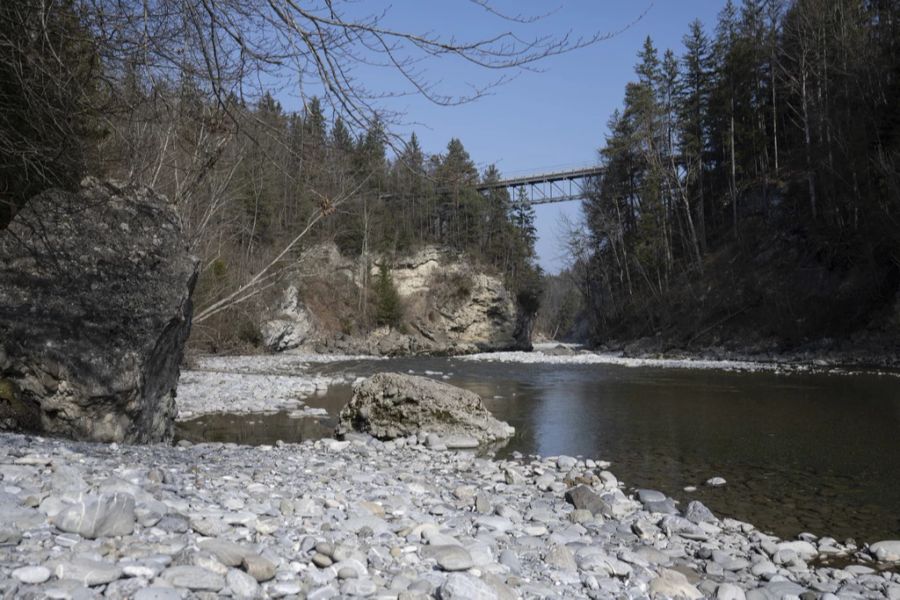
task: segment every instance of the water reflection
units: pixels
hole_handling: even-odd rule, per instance
[[[213,414],[177,423],[176,428],[176,438],[198,442],[230,442],[249,445],[272,444],[279,440],[289,442],[299,442],[332,436],[337,421],[333,418],[292,418],[285,413],[277,413],[266,415]]]
[[[422,373],[427,370],[449,375],[448,382],[476,391],[495,415],[517,427],[517,436],[500,452],[549,455],[568,454],[611,460],[613,472],[631,486],[658,488],[684,501],[699,498],[716,512],[749,521],[785,537],[804,531],[868,541],[900,538],[900,379],[894,377],[720,372],[593,365],[570,366],[475,363],[457,359],[417,358],[353,364],[353,372],[363,376],[379,370]],[[271,433],[258,436],[244,420],[221,424],[221,440],[253,442],[276,434],[286,441],[330,434],[331,423],[318,430],[309,425],[288,425],[283,417],[260,421]],[[336,415],[351,393],[342,385],[308,402]],[[711,476],[723,476],[729,483],[721,489],[701,486]],[[681,491],[690,484],[700,488],[692,495]]]

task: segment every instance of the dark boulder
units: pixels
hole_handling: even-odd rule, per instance
[[[565,497],[566,502],[572,505],[577,509],[590,511],[593,515],[612,515],[611,505],[602,498],[587,486],[582,485],[566,490]]]
[[[146,442],[170,440],[173,433],[176,382],[192,314],[191,294],[196,277],[196,260],[190,255],[174,205],[149,190],[105,184],[89,178],[78,193],[50,190],[33,198],[0,235],[0,429],[28,431],[95,441]]]

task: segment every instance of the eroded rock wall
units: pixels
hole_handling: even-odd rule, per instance
[[[260,327],[264,342],[269,349],[279,351],[303,348],[321,352],[363,352],[386,355],[419,354],[455,354],[508,349],[530,349],[530,322],[524,322],[512,294],[505,287],[501,278],[479,269],[464,257],[432,246],[402,257],[373,256],[368,262],[368,271],[362,258],[354,261],[341,256],[334,248],[324,245],[313,248],[301,258],[296,276],[286,286],[279,305],[267,315]],[[345,331],[335,329],[330,308],[342,301],[350,307],[351,317],[361,321],[362,315],[353,311],[367,279],[370,292],[384,262],[404,308],[400,328],[379,327],[371,331],[348,331],[346,313],[341,320]],[[317,290],[310,290],[309,282],[314,279],[320,282],[323,277],[330,278],[336,285]]]
[[[395,261],[390,271],[395,286],[404,304],[406,324],[415,333],[452,353],[460,353],[508,349],[516,347],[516,328],[517,310],[514,300],[499,277],[480,271],[463,257],[455,256],[433,247],[429,247],[413,255]],[[372,278],[376,276],[379,262],[387,258],[381,258],[373,268]]]

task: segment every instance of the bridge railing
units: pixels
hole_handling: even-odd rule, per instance
[[[532,185],[578,179],[584,179],[599,176],[603,174],[603,167],[589,167],[575,170],[549,172],[503,179],[489,183],[483,183],[476,186],[479,191],[510,187],[517,187],[527,185]]]
[[[524,188],[528,202],[534,205],[578,200],[586,197],[587,191],[587,184],[590,178],[601,176],[605,170],[601,167],[594,166],[567,170],[559,170],[502,179],[492,182],[484,182],[474,185],[469,188],[481,192],[499,189],[509,189]],[[388,193],[378,196],[383,200],[395,199],[402,196]],[[454,188],[435,188],[433,192],[452,192]],[[511,201],[516,202],[518,197],[510,193]]]

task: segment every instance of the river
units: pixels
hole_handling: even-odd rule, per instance
[[[610,364],[532,364],[474,361],[457,358],[403,358],[315,365],[319,372],[350,372],[363,376],[383,370],[429,375],[479,393],[495,416],[515,426],[518,434],[499,454],[579,455],[612,462],[610,470],[630,487],[658,489],[683,502],[698,498],[719,515],[742,519],[785,538],[804,532],[866,542],[900,538],[900,378],[889,374],[734,372],[727,370],[632,367]],[[335,420],[289,419],[280,414],[269,416],[214,416],[181,424],[180,436],[195,440],[228,441],[255,444],[302,440],[329,435]],[[305,401],[311,406],[325,408],[333,417],[350,397],[350,386],[339,385]],[[727,485],[713,488],[703,485],[711,476],[725,477]]]

